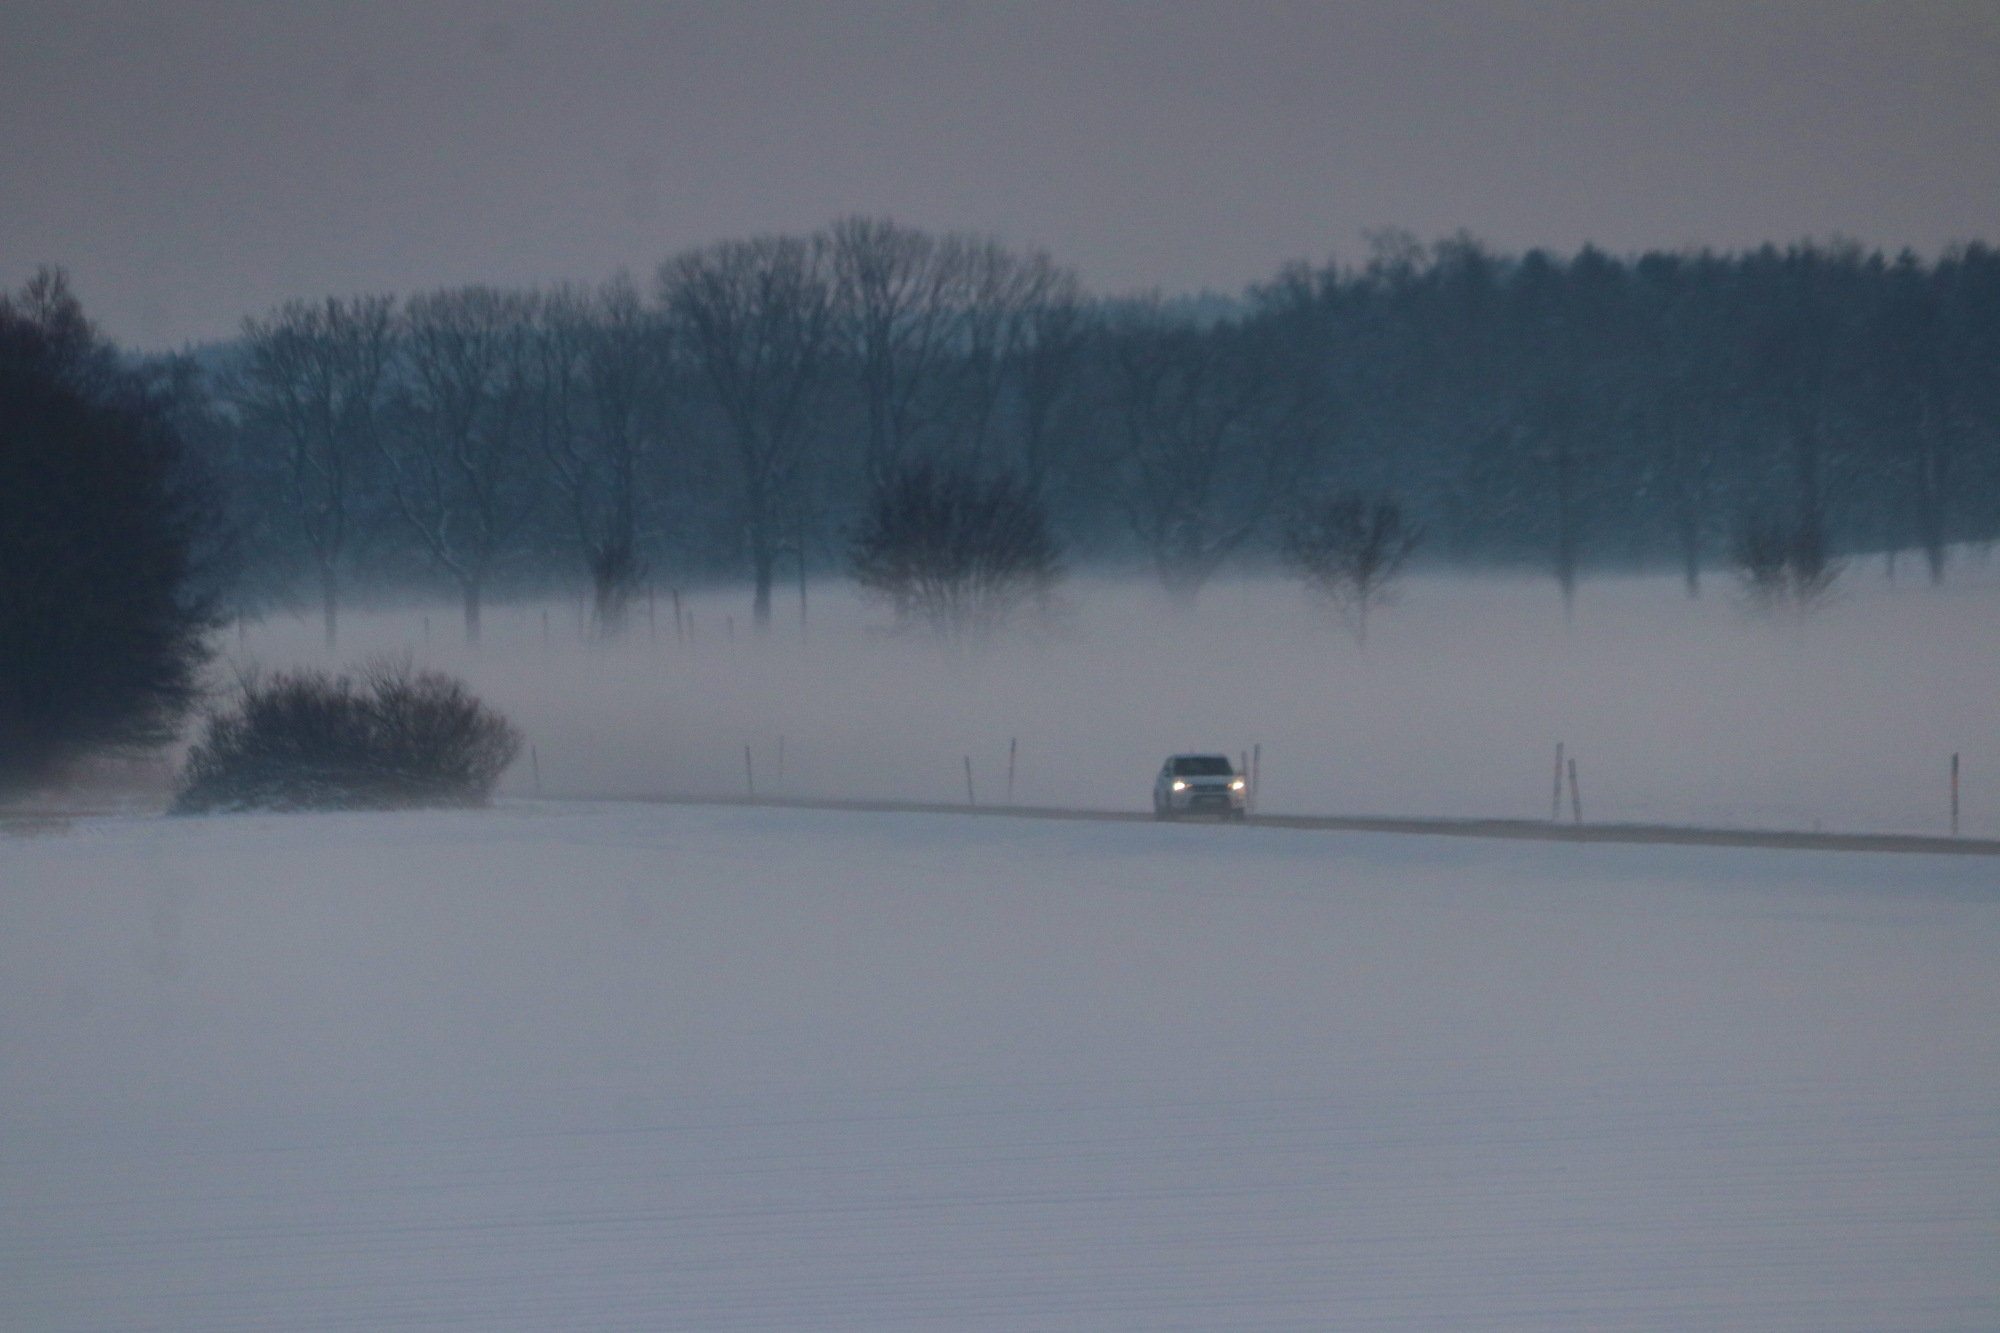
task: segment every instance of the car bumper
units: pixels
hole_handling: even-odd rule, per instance
[[[1245,809],[1244,792],[1227,790],[1216,792],[1186,790],[1179,792],[1169,792],[1166,798],[1166,807],[1177,813],[1235,813]]]

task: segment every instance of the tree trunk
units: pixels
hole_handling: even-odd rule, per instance
[[[591,551],[588,560],[593,583],[595,621],[599,634],[607,638],[619,638],[626,629],[630,602],[638,581],[638,562],[631,542],[613,537]]]
[[[337,572],[331,563],[323,563],[320,569],[320,574],[323,608],[325,645],[330,650],[337,646],[337,617],[338,595]]]
[[[1194,611],[1205,579],[1194,562],[1170,558],[1159,561],[1159,574],[1170,605],[1176,612],[1187,613]]]
[[[1676,524],[1686,595],[1691,599],[1698,599],[1700,595],[1700,531],[1693,503],[1684,500],[1678,508]]]
[[[756,539],[753,543],[754,584],[753,623],[758,632],[768,631],[771,618],[772,588],[774,579],[775,555],[770,542]]]
[[[1557,477],[1557,508],[1556,571],[1563,602],[1566,622],[1573,614],[1577,577],[1578,545],[1574,497],[1575,460],[1566,439],[1558,447],[1555,462]]]
[[[1926,397],[1923,407],[1922,442],[1919,460],[1919,487],[1918,524],[1930,581],[1933,586],[1941,585],[1945,576],[1948,490],[1948,442],[1944,437],[1945,428]]]
[[[623,582],[616,576],[600,570],[594,578],[594,615],[600,635],[606,638],[617,638],[622,636],[627,624],[628,596]]]

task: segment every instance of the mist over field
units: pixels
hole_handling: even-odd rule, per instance
[[[527,602],[491,610],[479,649],[462,645],[454,606],[411,606],[350,615],[337,653],[327,654],[313,617],[272,616],[224,639],[231,664],[349,665],[375,653],[402,653],[462,675],[523,728],[532,747],[504,780],[504,795],[558,796],[745,795],[745,745],[759,796],[963,802],[968,755],[979,803],[1003,801],[1009,740],[1018,739],[1017,804],[1143,810],[1160,757],[1179,750],[1262,751],[1260,808],[1266,812],[1547,818],[1556,742],[1578,761],[1585,820],[1941,833],[1949,830],[1949,755],[1963,754],[1963,833],[2000,832],[2000,653],[2000,573],[1966,550],[1946,587],[1930,588],[1909,565],[1892,581],[1879,561],[1853,563],[1840,597],[1803,620],[1752,616],[1725,579],[1690,601],[1674,577],[1608,577],[1584,583],[1571,625],[1548,579],[1427,575],[1408,580],[1398,605],[1377,613],[1366,650],[1293,582],[1251,578],[1214,584],[1191,614],[1176,610],[1147,582],[1085,577],[1064,586],[1051,616],[979,651],[946,649],[922,633],[892,634],[889,613],[834,581],[811,584],[803,639],[794,589],[782,596],[768,637],[753,636],[743,590],[688,592],[678,638],[668,591],[615,644],[596,639],[579,604]]]

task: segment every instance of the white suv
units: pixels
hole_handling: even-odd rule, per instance
[[[1154,812],[1157,819],[1172,820],[1184,813],[1210,812],[1226,819],[1242,820],[1246,814],[1246,781],[1233,768],[1227,756],[1216,754],[1182,754],[1168,757],[1156,778],[1153,793]]]

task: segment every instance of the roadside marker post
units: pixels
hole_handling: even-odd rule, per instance
[[[1955,751],[1950,758],[1950,834],[1955,837],[1959,835],[1960,827],[1960,755]]]
[[[1562,787],[1564,770],[1564,743],[1559,741],[1556,747],[1554,778],[1552,790],[1550,822],[1558,822],[1560,815]]]

